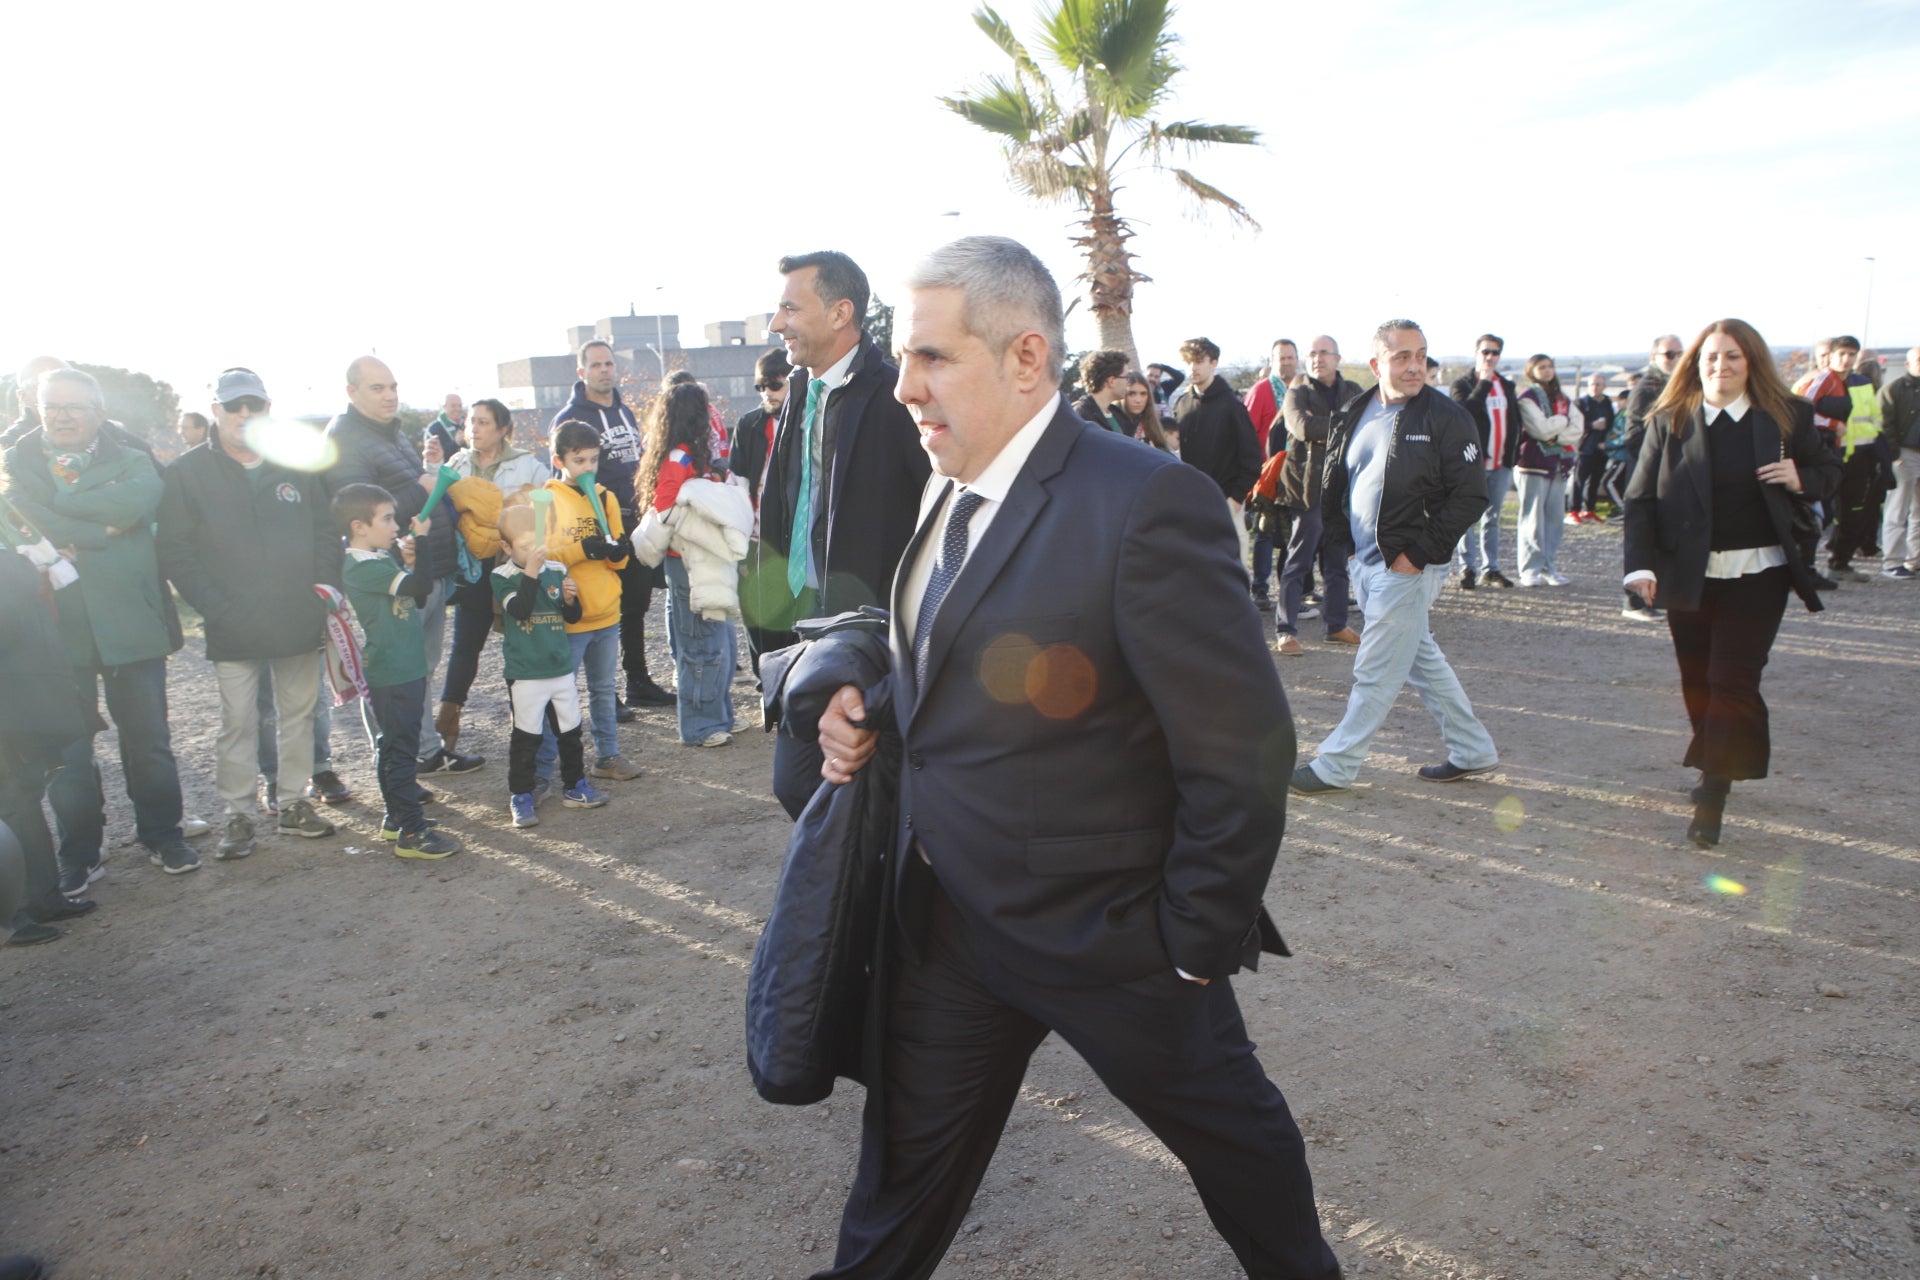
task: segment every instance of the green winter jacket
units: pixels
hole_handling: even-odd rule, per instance
[[[71,609],[63,610],[60,627],[75,668],[112,667],[163,657],[181,646],[177,618],[159,573],[153,526],[164,485],[151,456],[121,439],[109,424],[98,435],[90,464],[71,487],[52,476],[42,430],[35,430],[6,451],[5,490],[8,500],[58,547],[74,547],[85,619],[73,619]],[[109,536],[109,526],[122,531]]]

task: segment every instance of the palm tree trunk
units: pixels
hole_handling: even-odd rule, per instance
[[[1088,284],[1091,309],[1097,323],[1102,346],[1125,351],[1138,367],[1139,361],[1131,326],[1134,283],[1148,278],[1133,270],[1133,256],[1125,243],[1133,233],[1113,210],[1110,200],[1096,195],[1094,212],[1083,222],[1087,233],[1076,240],[1086,256],[1087,268],[1082,278]]]

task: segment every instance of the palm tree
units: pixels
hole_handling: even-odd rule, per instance
[[[1061,92],[996,11],[983,5],[973,16],[976,23],[1014,63],[1011,77],[989,76],[981,89],[940,100],[947,108],[1002,139],[1014,185],[1040,202],[1072,204],[1085,214],[1074,242],[1084,253],[1089,299],[1103,346],[1125,350],[1137,360],[1131,325],[1135,282],[1151,279],[1134,269],[1130,225],[1115,210],[1121,178],[1141,168],[1165,172],[1201,204],[1223,207],[1234,222],[1258,230],[1258,224],[1239,201],[1170,162],[1176,153],[1215,144],[1254,145],[1261,136],[1251,127],[1156,119],[1182,66],[1173,59],[1169,0],[1059,0],[1040,20],[1043,52],[1066,73],[1067,91]]]

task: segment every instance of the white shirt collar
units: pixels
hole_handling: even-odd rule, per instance
[[[1723,413],[1727,414],[1736,422],[1743,420],[1750,406],[1748,398],[1743,394],[1733,402],[1723,408],[1702,405],[1705,411],[1705,422],[1710,426]]]
[[[812,375],[824,383],[823,393],[835,390],[846,381],[852,363],[860,348],[860,344],[857,340],[854,345],[838,360],[825,371]]]
[[[1003,502],[1031,453],[1041,438],[1047,425],[1059,410],[1060,398],[1057,392],[1008,442],[973,482],[959,487],[993,503]]]

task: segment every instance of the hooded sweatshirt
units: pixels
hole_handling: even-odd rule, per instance
[[[635,510],[634,486],[642,455],[643,443],[632,412],[624,403],[616,386],[613,391],[613,405],[604,407],[588,398],[583,381],[576,381],[571,399],[552,421],[552,429],[568,421],[578,421],[594,428],[600,434],[601,450],[597,479],[612,491],[622,514],[630,526]]]
[[[549,557],[563,564],[578,586],[581,618],[565,625],[569,633],[593,632],[620,623],[621,585],[617,571],[627,563],[624,556],[617,560],[589,559],[582,547],[583,539],[600,534],[594,513],[584,494],[571,480],[550,479],[544,488],[553,494],[552,525],[547,537]],[[610,540],[619,540],[625,529],[620,509],[606,485],[596,485],[608,523]]]

